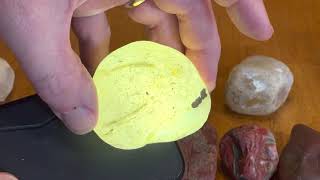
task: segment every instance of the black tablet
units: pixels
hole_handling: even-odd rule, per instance
[[[101,141],[93,132],[89,134],[82,136],[75,135],[68,131],[55,115],[51,111],[45,103],[37,96],[32,96],[1,106],[0,107],[0,171],[10,172],[21,180],[120,180],[125,179],[136,180],[170,180],[181,179],[183,172],[183,159],[176,143],[166,143],[150,145],[140,149],[127,151],[116,149]]]

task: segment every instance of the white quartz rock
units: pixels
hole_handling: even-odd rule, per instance
[[[234,111],[241,114],[256,115],[267,115],[276,111],[286,100],[291,89],[294,79],[293,75],[289,68],[283,63],[271,57],[259,56],[252,56],[247,58],[241,63],[233,68],[229,76],[226,86],[225,94],[226,104]]]
[[[13,88],[15,76],[14,72],[10,65],[4,60],[1,57],[0,60],[0,102],[4,102],[9,94],[10,94]]]

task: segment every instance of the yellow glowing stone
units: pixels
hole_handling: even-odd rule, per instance
[[[206,121],[211,108],[211,101],[209,93],[204,82],[201,78],[196,68],[186,56],[175,49],[149,41],[139,41],[127,45],[113,52],[104,59],[98,67],[93,78],[97,89],[99,105],[99,116],[98,123],[95,129],[96,134],[105,142],[116,148],[125,149],[137,149],[149,144],[175,141],[194,133],[202,127]]]

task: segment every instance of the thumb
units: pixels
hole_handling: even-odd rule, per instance
[[[81,63],[80,59],[72,49],[70,44],[69,35],[72,12],[64,11],[60,10],[61,14],[53,16],[50,13],[54,7],[50,7],[42,6],[41,10],[36,10],[27,3],[19,1],[20,5],[24,6],[24,10],[27,15],[22,14],[19,18],[20,8],[16,9],[9,6],[7,12],[6,18],[0,18],[0,33],[9,46],[15,53],[23,69],[33,84],[38,94],[52,109],[55,113],[71,131],[77,134],[84,134],[92,130],[96,124],[97,116],[97,102],[96,91],[92,79],[90,75]]]

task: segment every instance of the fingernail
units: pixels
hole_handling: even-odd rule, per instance
[[[76,134],[81,135],[88,133],[91,131],[92,131],[96,124],[96,117],[88,108],[80,107],[76,107],[71,111],[66,113],[62,113],[56,116],[60,117],[61,119],[67,127],[71,131]]]

